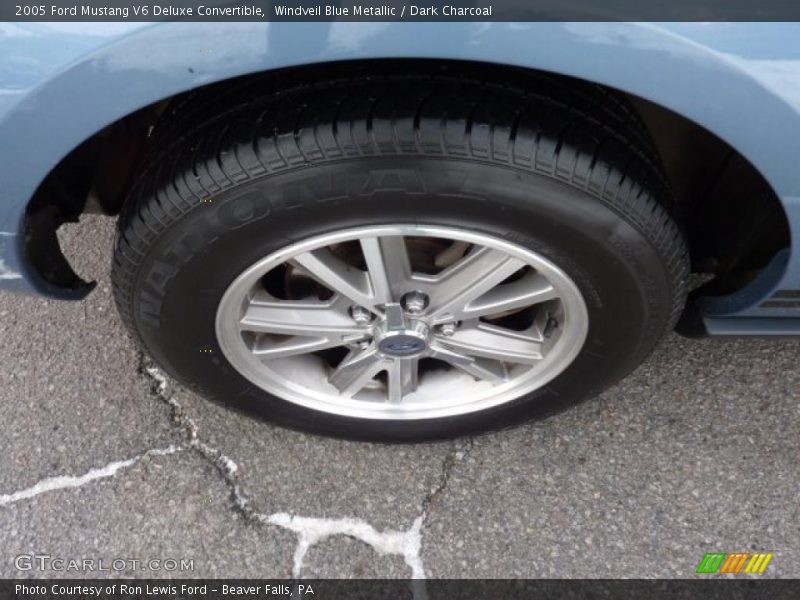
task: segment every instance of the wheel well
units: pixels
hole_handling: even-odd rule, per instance
[[[681,219],[687,232],[693,273],[713,275],[694,295],[722,295],[741,289],[780,251],[790,245],[789,225],[783,208],[773,189],[751,163],[724,141],[695,123],[654,103],[628,95],[628,99],[641,117],[657,147],[665,170],[681,207]]]
[[[652,102],[597,85],[586,84],[598,94],[613,93],[625,97],[653,140],[679,204],[678,216],[687,232],[693,272],[712,275],[699,292],[705,296],[734,292],[750,282],[775,254],[790,244],[788,221],[776,194],[752,164],[726,143],[694,122]],[[55,232],[62,223],[77,220],[82,212],[101,212],[112,215],[119,213],[143,147],[165,109],[179,104],[183,107],[202,106],[203,99],[258,82],[277,90],[288,81],[312,81],[333,76],[342,77],[371,68],[378,77],[387,68],[401,68],[407,72],[418,69],[443,69],[462,64],[443,61],[394,60],[358,61],[292,68],[245,76],[195,89],[148,106],[113,123],[78,146],[55,167],[39,187],[26,210],[26,255],[34,269],[50,284],[72,290],[87,290],[87,285],[73,271],[60,249]],[[540,74],[532,70],[477,63],[468,66],[480,75],[501,83],[507,78],[533,77]]]

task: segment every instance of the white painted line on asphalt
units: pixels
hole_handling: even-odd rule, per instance
[[[177,446],[170,446],[162,449],[153,449],[129,459],[112,462],[102,467],[92,469],[79,476],[59,476],[43,479],[30,487],[10,494],[0,495],[0,506],[4,506],[45,493],[58,490],[80,487],[88,483],[98,479],[113,477],[118,471],[131,467],[147,456],[162,456],[176,453],[183,449]]]

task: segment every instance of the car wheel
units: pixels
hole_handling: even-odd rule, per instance
[[[675,323],[684,303],[688,268],[685,241],[669,210],[670,194],[647,138],[617,97],[600,97],[587,88],[552,84],[548,94],[461,77],[356,77],[326,84],[300,85],[263,95],[249,94],[217,111],[201,111],[151,148],[121,217],[113,274],[116,300],[125,324],[158,364],[188,386],[217,401],[289,427],[326,435],[385,441],[416,441],[461,435],[509,426],[571,405],[597,393],[633,369]]]

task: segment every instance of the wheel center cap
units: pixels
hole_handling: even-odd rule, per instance
[[[417,356],[425,352],[428,347],[428,326],[422,321],[415,320],[407,322],[405,327],[396,329],[390,329],[385,326],[379,326],[376,332],[376,340],[378,351],[384,355],[396,358],[409,358]]]
[[[403,357],[415,355],[426,349],[427,345],[426,341],[415,337],[411,335],[399,334],[382,339],[379,343],[378,347],[381,352],[390,356]]]

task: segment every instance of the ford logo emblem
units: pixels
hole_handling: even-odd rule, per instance
[[[408,336],[397,336],[382,340],[379,347],[383,353],[398,356],[406,356],[416,354],[422,351],[426,346],[424,341],[414,337]]]

